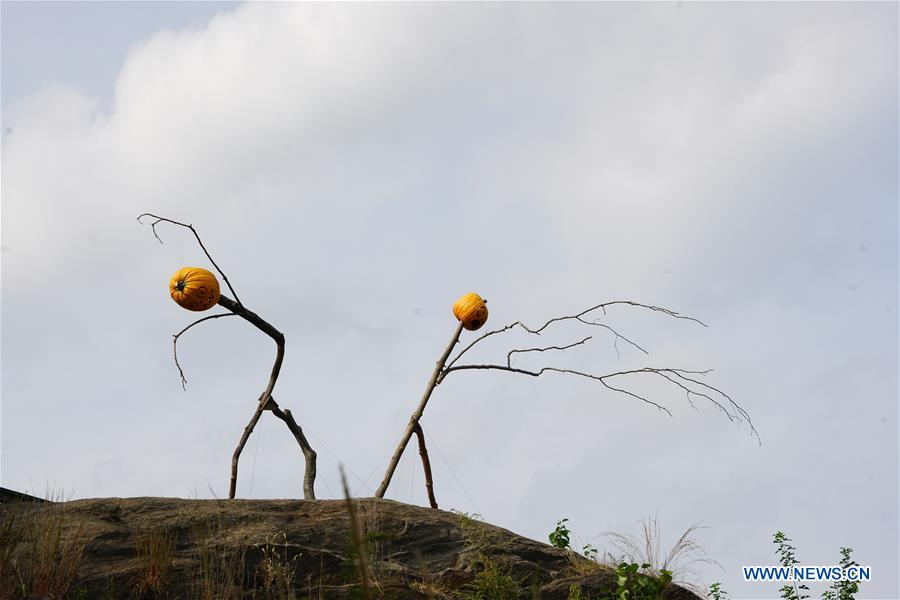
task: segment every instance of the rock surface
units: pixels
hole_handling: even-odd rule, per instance
[[[71,589],[87,599],[133,598],[143,583],[143,597],[190,598],[363,598],[346,502],[341,500],[190,500],[166,498],[106,498],[51,504],[28,503],[0,504],[0,525],[13,518],[23,532],[38,514],[64,514],[63,540],[84,540],[86,553]],[[567,600],[571,585],[581,586],[583,599],[608,598],[616,585],[612,570],[560,549],[513,534],[507,530],[458,514],[379,499],[354,500],[370,572],[373,598],[474,598]],[[699,598],[681,586],[669,585],[663,597],[671,600]],[[493,582],[497,589],[472,595],[479,583],[484,590]],[[153,546],[161,550],[162,559],[151,559]],[[152,542],[142,554],[140,540]],[[20,542],[18,551],[27,550],[27,543]],[[154,573],[150,566],[164,565]],[[171,544],[171,555],[164,550]]]

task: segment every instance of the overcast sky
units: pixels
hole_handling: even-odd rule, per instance
[[[318,497],[337,497],[341,460],[358,495],[371,495],[455,323],[449,307],[459,295],[474,290],[489,299],[491,329],[520,319],[530,325],[622,298],[659,305],[702,319],[709,327],[623,307],[599,316],[651,352],[647,357],[600,329],[559,325],[536,341],[518,332],[480,345],[471,362],[503,362],[509,349],[593,339],[575,350],[518,357],[518,366],[556,365],[600,374],[643,366],[715,369],[707,378],[748,411],[763,443],[701,398],[693,410],[682,392],[636,377],[615,382],[669,407],[672,417],[590,380],[549,373],[538,379],[498,372],[458,371],[438,388],[421,422],[430,436],[437,501],[541,541],[566,516],[577,543],[604,547],[601,531],[637,532],[640,518],[658,514],[666,548],[687,526],[703,521],[700,542],[725,568],[703,567],[701,582],[721,581],[733,598],[773,597],[778,586],[743,583],[740,565],[774,563],[773,532],[786,531],[805,564],[834,564],[843,544],[874,571],[860,598],[898,598],[898,7],[897,3],[701,4],[351,4],[28,3],[2,2],[2,486],[41,494],[48,486],[70,497],[137,496],[226,497],[231,453],[263,387],[275,353],[270,340],[241,319],[220,319],[194,328],[179,345],[189,385],[183,392],[172,358],[171,335],[196,318],[168,298],[167,279],[182,265],[211,267],[187,231],[162,226],[163,246],[134,217],[147,211],[194,224],[245,304],[287,334],[287,354],[275,397],[297,416],[319,454]],[[266,414],[242,456],[239,497],[301,498],[302,458],[284,424]],[[427,506],[417,454],[409,449],[387,496]]]

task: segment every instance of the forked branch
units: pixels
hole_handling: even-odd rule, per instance
[[[222,277],[226,285],[234,297],[236,302],[240,305],[240,301],[236,292],[225,274],[214,260],[203,243],[196,229],[190,224],[183,223],[149,213],[143,213],[137,217],[138,222],[143,224],[142,218],[147,217],[155,219],[151,224],[151,228],[154,235],[160,244],[164,244],[158,234],[156,227],[161,223],[168,223],[189,229],[191,231],[202,250],[216,270]]]
[[[236,494],[237,475],[239,458],[263,411],[270,410],[286,424],[300,446],[305,458],[305,471],[303,485],[305,499],[314,499],[314,483],[316,472],[316,454],[312,449],[302,431],[289,410],[282,411],[272,396],[283,363],[285,343],[284,335],[272,325],[242,304],[226,275],[211,256],[195,228],[190,224],[183,223],[148,213],[139,216],[137,220],[142,223],[141,219],[147,217],[152,219],[151,228],[156,239],[162,243],[157,231],[157,224],[167,223],[189,229],[205,254],[220,275],[233,296],[234,300],[221,293],[218,304],[230,312],[206,316],[192,323],[173,336],[173,352],[176,366],[179,371],[183,388],[186,386],[186,379],[177,354],[177,343],[180,337],[194,326],[206,321],[228,316],[240,316],[273,339],[276,344],[276,356],[266,388],[259,397],[256,408],[244,430],[232,456],[229,498],[233,499]]]
[[[499,329],[484,333],[462,349],[459,353],[446,367],[451,367],[467,352],[478,343],[491,336],[504,333],[514,328],[518,327],[531,334],[539,335],[553,323],[569,320],[574,320],[587,325],[602,327],[613,333],[615,342],[621,339],[645,354],[650,354],[645,349],[606,324],[600,323],[598,319],[589,321],[584,317],[592,312],[599,310],[606,316],[606,309],[611,306],[622,305],[658,312],[676,319],[691,321],[707,327],[705,323],[695,318],[683,315],[675,311],[662,307],[624,300],[619,300],[598,304],[576,314],[552,318],[536,329],[531,329],[520,321],[514,322]]]
[[[449,356],[457,343],[464,325],[460,321],[449,343],[442,354],[436,362],[432,375],[427,384],[418,406],[410,418],[406,428],[390,460],[384,477],[374,495],[378,498],[383,498],[402,455],[422,416],[425,408],[437,384]]]
[[[180,337],[193,327],[203,322],[223,317],[238,316],[232,312],[224,313],[211,315],[201,318],[187,326],[177,333],[173,335],[173,352],[175,365],[178,369],[182,384],[183,389],[186,390],[187,381],[179,361],[177,351],[177,344]]]
[[[670,410],[642,395],[613,385],[608,381],[618,377],[643,374],[661,377],[685,393],[688,401],[694,409],[693,397],[707,399],[723,412],[730,421],[741,423],[746,421],[752,434],[761,443],[759,436],[747,412],[722,390],[699,380],[695,377],[706,375],[710,370],[699,371],[674,368],[663,368],[649,367],[600,375],[564,368],[546,367],[536,370],[512,367],[512,354],[553,350],[564,351],[586,343],[591,337],[563,346],[551,346],[510,350],[507,354],[506,365],[494,364],[456,364],[465,353],[477,344],[490,336],[502,334],[518,327],[530,334],[539,335],[554,323],[570,320],[586,325],[601,327],[613,333],[615,350],[619,352],[617,342],[623,340],[644,354],[650,354],[647,350],[598,318],[588,320],[587,315],[598,310],[606,317],[609,306],[622,305],[657,312],[673,318],[690,321],[706,327],[704,322],[663,307],[624,300],[618,300],[595,305],[576,314],[552,318],[536,328],[531,328],[519,321],[481,335],[465,347],[444,368],[438,379],[439,384],[451,372],[470,369],[497,370],[537,377],[548,372],[568,374],[600,381],[606,388],[649,404],[671,416]]]
[[[389,463],[384,478],[376,492],[376,497],[384,497],[400,458],[413,433],[420,434],[419,421],[434,390],[450,373],[466,370],[493,370],[536,377],[549,373],[568,374],[597,381],[607,389],[647,404],[672,417],[671,412],[666,406],[630,389],[612,383],[616,380],[639,376],[659,377],[686,394],[688,402],[695,408],[694,398],[701,398],[710,402],[722,411],[731,422],[748,423],[752,435],[761,440],[747,412],[722,390],[698,379],[711,371],[690,370],[668,367],[646,367],[600,374],[552,366],[530,369],[513,366],[513,354],[561,352],[585,345],[593,337],[589,336],[569,344],[510,349],[506,355],[506,364],[457,364],[466,353],[483,340],[506,333],[517,327],[532,335],[539,335],[553,324],[565,321],[575,321],[584,325],[603,328],[612,334],[614,347],[619,354],[618,341],[623,341],[645,355],[650,354],[646,349],[599,318],[589,318],[590,313],[600,310],[605,317],[608,308],[620,305],[659,313],[672,318],[693,322],[706,327],[702,321],[663,307],[625,300],[618,300],[595,305],[576,314],[551,318],[539,327],[530,328],[518,320],[501,328],[484,333],[462,348],[455,357],[447,362],[461,334],[462,324],[458,327],[450,343],[438,361],[418,406],[413,414]],[[431,491],[430,470],[425,453],[423,453],[423,465],[426,471],[427,487]]]

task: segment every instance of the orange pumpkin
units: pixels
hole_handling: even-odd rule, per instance
[[[194,311],[204,311],[210,309],[218,303],[220,296],[220,286],[214,274],[206,269],[195,267],[185,267],[178,270],[171,279],[169,285],[170,295],[177,304],[184,308]]]
[[[462,322],[465,329],[472,331],[479,329],[488,319],[487,301],[482,298],[476,293],[468,293],[459,298],[453,305],[453,313],[458,320]]]

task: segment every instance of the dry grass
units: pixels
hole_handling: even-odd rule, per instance
[[[13,598],[16,590],[20,588],[18,575],[16,571],[15,556],[16,549],[23,539],[25,530],[20,526],[16,509],[11,509],[6,511],[0,524],[0,598]]]
[[[87,539],[84,530],[84,520],[73,520],[64,504],[51,503],[41,504],[23,501],[5,509],[0,534],[0,590],[5,598],[34,597],[62,600],[68,596],[73,586],[77,572],[84,559]]]
[[[439,582],[433,580],[428,572],[423,570],[423,574],[422,581],[413,581],[409,582],[409,587],[414,590],[418,591],[430,598],[434,600],[457,600],[458,596],[455,592]]]
[[[175,553],[175,538],[168,529],[158,528],[135,536],[133,544],[139,565],[138,572],[133,587],[134,594],[139,598],[164,598],[169,585],[169,573]]]
[[[265,544],[257,545],[261,558],[257,568],[257,576],[260,581],[266,599],[293,600],[296,596],[295,583],[296,563],[302,554],[298,553],[291,557],[289,551],[290,546],[287,542],[286,535],[282,532],[271,539],[267,538]],[[279,535],[281,539],[279,553]]]
[[[573,573],[580,577],[590,575],[602,570],[609,570],[611,567],[611,563],[590,559],[572,550],[567,550],[567,556],[570,562],[570,567]]]
[[[211,519],[194,528],[195,550],[198,563],[191,584],[191,597],[195,600],[240,600],[246,582],[246,548],[235,551],[229,551],[229,544],[219,521]]]
[[[704,548],[695,538],[695,533],[705,528],[696,523],[687,528],[666,553],[662,552],[660,527],[657,516],[642,518],[640,534],[634,535],[606,532],[600,535],[608,539],[616,554],[607,552],[600,561],[612,567],[624,562],[650,565],[648,573],[658,577],[662,570],[669,570],[679,584],[703,595],[706,589],[697,582],[699,575],[696,567],[700,565],[715,565],[721,567],[719,563],[706,555]]]

